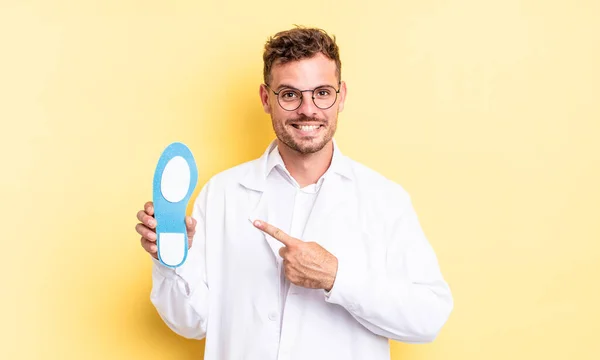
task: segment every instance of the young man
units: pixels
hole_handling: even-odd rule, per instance
[[[156,261],[156,224],[150,202],[136,215],[143,248],[153,256],[151,301],[166,324],[181,336],[198,339],[206,337],[205,360],[252,359],[345,359],[389,360],[389,339],[412,343],[432,342],[446,321],[453,307],[451,292],[440,271],[436,256],[421,228],[409,197],[402,187],[343,155],[334,141],[338,112],[343,110],[347,86],[341,79],[341,64],[335,40],[319,29],[295,28],[277,34],[266,43],[264,55],[264,83],[260,87],[260,96],[264,109],[271,117],[276,138],[260,158],[237,166],[211,178],[196,199],[192,216],[186,218],[191,245],[186,263],[174,270]]]

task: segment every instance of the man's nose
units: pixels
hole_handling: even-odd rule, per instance
[[[313,98],[312,99],[313,93],[311,92],[303,92],[302,95],[303,97],[301,106],[296,110],[299,115],[302,114],[308,117],[313,117],[317,115],[318,109],[314,103]]]

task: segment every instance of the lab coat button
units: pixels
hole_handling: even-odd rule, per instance
[[[276,312],[271,312],[270,314],[269,312],[268,318],[273,321],[275,321],[278,317]]]

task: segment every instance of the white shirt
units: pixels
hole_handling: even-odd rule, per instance
[[[186,261],[180,268],[171,269],[153,261],[151,300],[163,320],[175,332],[187,338],[206,339],[204,360],[238,360],[355,359],[386,360],[390,359],[388,339],[411,343],[433,342],[447,320],[453,308],[453,300],[448,284],[444,281],[434,252],[421,228],[409,196],[401,186],[341,154],[335,142],[332,163],[325,175],[314,187],[316,198],[293,187],[275,160],[274,141],[259,159],[242,164],[214,176],[203,187],[194,204],[193,216],[197,221],[196,233]],[[254,227],[251,220],[264,220],[305,241],[315,241],[338,258],[338,269],[333,287],[329,293],[321,289],[309,289],[283,282],[278,251],[282,244]]]

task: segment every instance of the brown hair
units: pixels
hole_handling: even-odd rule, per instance
[[[321,53],[336,63],[336,75],[341,82],[341,61],[339,55],[339,49],[335,41],[335,36],[331,37],[322,29],[296,26],[296,28],[279,32],[270,38],[266,43],[264,48],[263,59],[264,63],[263,74],[265,84],[269,84],[271,77],[271,70],[274,65],[279,64],[284,64],[291,61],[296,61],[307,58],[311,58],[318,53]]]

